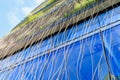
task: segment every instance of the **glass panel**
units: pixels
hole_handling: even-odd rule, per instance
[[[104,38],[106,49],[107,56],[109,63],[111,71],[111,74],[114,79],[115,77],[115,80],[119,80],[120,78],[120,66],[119,68],[120,64],[120,54],[119,56],[120,50],[120,32],[119,34],[120,30],[120,25],[119,25],[117,26],[116,26],[113,28],[106,31],[104,31],[103,35],[104,33]]]

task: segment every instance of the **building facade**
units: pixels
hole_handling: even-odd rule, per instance
[[[0,80],[120,80],[120,54],[119,56],[120,50],[120,7],[118,3],[110,7],[105,9],[105,10],[91,16],[74,24],[68,26],[67,28],[61,29],[53,34],[52,34],[48,36],[42,40],[38,41],[22,50],[15,52],[16,53],[5,58],[0,60]],[[71,17],[67,17],[67,19],[72,17],[70,16]]]

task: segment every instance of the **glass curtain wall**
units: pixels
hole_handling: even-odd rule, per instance
[[[120,80],[120,54],[119,56],[120,50],[120,7],[116,7],[103,13],[84,21],[74,25],[74,26],[63,31],[59,31],[56,35],[52,35],[48,38],[33,45],[19,52],[0,61],[1,66],[0,67],[0,80],[57,80],[55,79],[62,80]]]

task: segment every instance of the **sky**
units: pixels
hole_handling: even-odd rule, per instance
[[[44,1],[46,0],[0,0],[0,38],[1,38],[6,35],[9,34],[9,33],[11,30],[12,29],[26,17],[31,11]]]

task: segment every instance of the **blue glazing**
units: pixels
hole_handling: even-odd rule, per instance
[[[39,43],[38,44],[37,48],[36,50],[36,45],[34,45],[30,47],[23,51],[19,52],[17,52],[19,53],[14,55],[15,56],[15,55],[17,56],[19,54],[21,55],[23,59],[21,59],[21,57],[16,58],[20,60],[17,61],[25,59],[27,59],[27,58],[36,54],[38,54],[45,51],[46,50],[47,50],[58,45],[63,44],[61,43],[66,42],[73,39],[83,35],[94,30],[99,28],[100,27],[99,24],[98,18],[99,16],[97,17],[96,17],[82,23],[78,24],[78,26],[73,27],[70,29],[69,29],[65,32],[60,33],[52,37],[51,38],[51,39],[44,40],[43,42]],[[100,19],[100,23],[104,22],[103,21],[106,22],[107,20],[102,19],[101,21]],[[99,15],[101,16],[101,17],[103,16],[103,18],[105,17],[103,15],[105,15],[106,17],[106,14],[103,14]],[[13,59],[17,57],[11,57],[9,57],[13,60],[15,60]],[[102,25],[100,26],[104,26],[104,24],[100,24]],[[116,8],[114,9],[120,9],[118,8],[120,7]],[[46,47],[46,44],[50,44],[48,45]],[[16,60],[12,62],[14,62],[18,60],[14,59]],[[111,12],[113,13],[112,10]],[[24,58],[23,56],[24,54]],[[11,61],[10,59],[9,61]],[[63,35],[65,36],[62,36]],[[32,54],[33,53],[35,54]],[[9,66],[9,63],[8,64]]]
[[[0,65],[0,70],[4,69],[7,67],[14,65],[12,64],[17,65],[17,66],[8,70],[6,70],[2,72],[0,71],[0,79],[7,80],[19,80],[20,78],[23,80],[34,80],[38,79],[38,80],[42,79],[47,80],[53,80],[58,79],[67,80],[67,79],[74,80],[78,80],[76,79],[83,80],[103,80],[107,78],[109,70],[108,69],[108,65],[110,68],[110,72],[112,76],[118,80],[119,80],[120,72],[120,57],[119,52],[120,54],[120,39],[119,41],[120,35],[120,25],[113,26],[113,28],[108,29],[102,32],[101,31],[102,35],[100,33],[94,34],[94,35],[81,40],[70,44],[61,48],[55,50],[44,55],[45,51],[52,49],[61,45],[63,45],[69,41],[73,40],[80,37],[80,36],[93,32],[98,29],[102,27],[106,27],[108,24],[112,24],[120,20],[120,7],[118,7],[96,16],[95,17],[80,23],[70,28],[65,31],[63,31],[46,39],[41,42],[35,44],[26,49],[19,52],[0,61],[1,67]],[[41,55],[29,61],[22,63],[24,64],[19,64],[19,63],[29,59],[37,55]],[[106,58],[104,54],[106,54],[109,65],[107,63],[105,58]],[[103,39],[102,41],[102,37],[103,35]],[[105,45],[105,50],[104,48]]]

